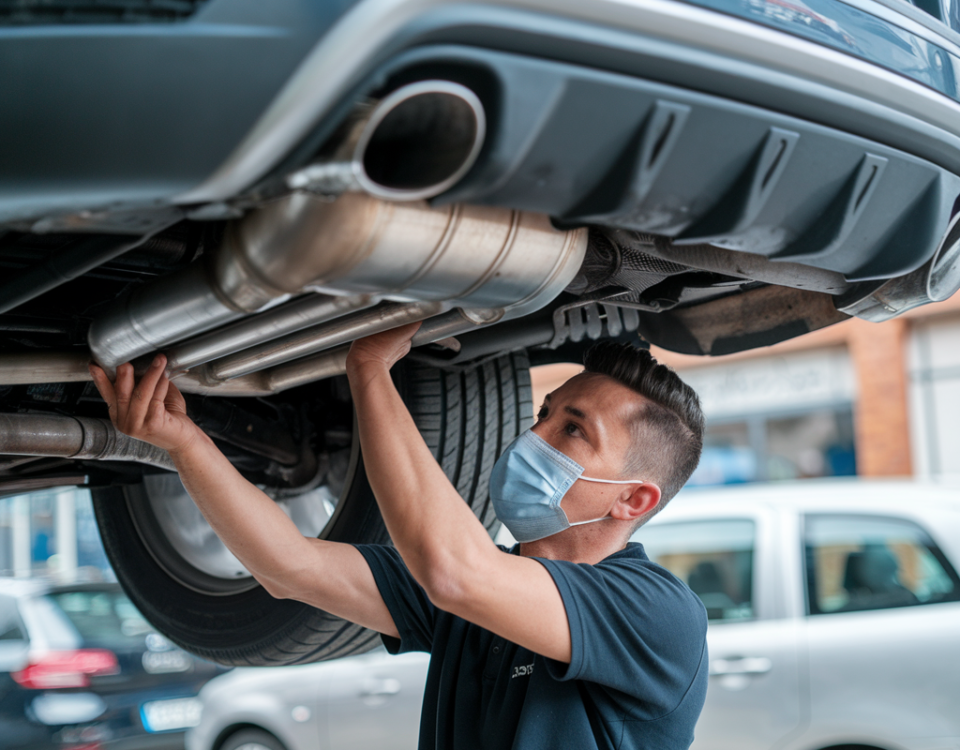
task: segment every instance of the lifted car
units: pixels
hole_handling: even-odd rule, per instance
[[[855,316],[878,321],[952,294],[960,285],[960,124],[960,25],[954,4],[892,0],[588,0],[507,0],[499,2],[247,0],[21,0],[0,5],[0,324],[0,493],[76,483],[92,487],[103,542],[125,590],[149,620],[180,646],[221,663],[283,665],[335,657],[373,647],[375,635],[301,603],[273,600],[214,536],[171,470],[169,456],[114,431],[86,370],[91,358],[107,369],[163,351],[194,418],[245,475],[275,497],[305,534],[349,542],[383,542],[388,539],[364,474],[344,372],[345,350],[359,336],[420,320],[414,351],[396,371],[399,386],[430,447],[458,490],[491,531],[498,524],[488,503],[487,477],[502,448],[530,423],[529,364],[577,359],[590,341],[614,338],[713,356],[771,344]]]

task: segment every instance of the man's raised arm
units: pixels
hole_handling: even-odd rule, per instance
[[[107,404],[112,421],[122,432],[168,451],[188,492],[219,537],[252,574],[274,597],[299,600],[361,625],[397,637],[397,628],[378,590],[368,565],[356,547],[305,537],[274,501],[241,476],[214,444],[187,416],[183,397],[164,374],[165,358],[160,354],[137,384],[131,364],[120,365],[114,384],[98,366],[90,366],[97,387]]]
[[[502,554],[436,462],[391,379],[390,368],[410,350],[410,340],[420,324],[414,324],[358,340],[352,346],[347,362],[348,376],[356,410],[366,473],[391,537],[407,567],[435,605],[544,656],[568,663],[571,657],[571,638],[566,612],[559,592],[546,568],[531,558]]]

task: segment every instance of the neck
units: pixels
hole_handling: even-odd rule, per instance
[[[564,560],[576,563],[595,564],[609,556],[625,548],[628,539],[621,528],[621,522],[616,522],[572,527],[544,539],[520,544],[520,555],[526,557],[539,557],[552,560]]]

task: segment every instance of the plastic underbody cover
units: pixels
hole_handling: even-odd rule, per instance
[[[678,244],[708,243],[844,273],[851,281],[897,276],[917,268],[932,256],[947,224],[960,187],[960,178],[935,165],[887,146],[806,121],[727,100],[635,78],[551,62],[498,53],[458,50],[457,58],[483,66],[510,95],[511,112],[495,121],[490,154],[444,200],[499,204],[547,213],[570,225],[589,223],[631,229],[672,238]]]

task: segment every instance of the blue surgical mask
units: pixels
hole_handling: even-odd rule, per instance
[[[609,516],[574,523],[570,523],[560,504],[567,491],[578,479],[592,482],[614,484],[639,484],[644,480],[604,480],[582,476],[584,468],[528,429],[509,445],[494,466],[490,480],[490,495],[496,515],[518,542],[531,542],[551,536],[570,527],[608,519]]]

